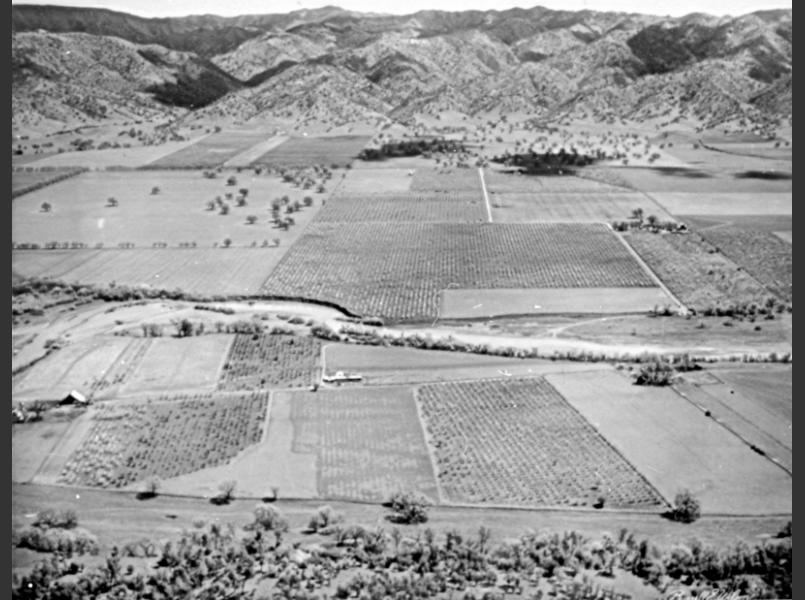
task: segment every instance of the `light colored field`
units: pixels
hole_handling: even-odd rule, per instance
[[[748,443],[762,449],[766,455],[773,458],[788,469],[792,469],[792,443],[793,439],[792,402],[792,370],[790,366],[767,365],[754,368],[748,366],[740,369],[719,369],[707,372],[713,377],[714,382],[692,382],[679,385],[680,391],[698,405],[711,412],[714,419],[724,424]]]
[[[278,146],[288,140],[288,136],[278,135],[272,137],[249,148],[240,153],[223,163],[224,168],[246,167],[268,151]]]
[[[616,174],[623,178],[635,189],[650,193],[742,193],[792,193],[792,180],[770,180],[746,178],[738,178],[729,172],[720,172],[716,170],[711,170],[706,162],[689,169],[667,170],[648,167],[625,167],[613,168]]]
[[[180,142],[169,142],[156,146],[142,146],[127,148],[109,148],[102,150],[91,150],[76,152],[68,152],[52,155],[31,164],[36,167],[84,167],[92,169],[103,169],[114,167],[136,168],[150,163],[170,154],[181,150],[196,143],[200,139],[196,138]]]
[[[488,380],[427,385],[419,388],[418,397],[435,456],[439,478],[446,497],[455,502],[540,506],[591,506],[601,494],[608,506],[655,508],[662,504],[661,496],[606,441],[583,417],[578,414],[544,378]]]
[[[111,250],[15,251],[11,257],[14,271],[25,277],[47,277],[68,282],[107,285],[113,281],[120,285],[141,286],[203,294],[256,294],[270,272],[288,247],[262,248],[149,249],[127,250]]]
[[[271,497],[275,486],[278,490],[281,498],[309,499],[318,497],[316,452],[298,452],[293,450],[294,427],[291,417],[292,398],[289,394],[278,393],[272,395],[265,433],[259,443],[249,446],[225,465],[207,468],[165,480],[162,487],[165,492],[184,495],[188,494],[209,497],[216,495],[221,482],[232,480],[237,482],[236,496],[245,496],[255,498]]]
[[[64,419],[53,420],[49,420],[33,423],[17,424],[12,427],[11,439],[12,459],[12,481],[19,482],[30,482],[36,474],[46,457],[54,450],[70,427],[71,421]]]
[[[232,127],[227,130],[205,136],[199,140],[172,153],[163,155],[152,162],[148,163],[148,168],[165,169],[187,169],[216,167],[246,150],[264,141],[273,135],[273,130],[257,128]]]
[[[663,208],[641,193],[584,193],[533,192],[529,193],[490,193],[490,202],[494,222],[610,222],[614,220],[627,220],[635,209],[642,208],[646,216],[655,215],[661,222],[674,220]]]
[[[135,371],[121,390],[121,393],[130,394],[168,390],[213,390],[233,339],[230,335],[203,335],[205,336],[182,338],[155,338]]]
[[[562,194],[566,193],[589,194],[620,193],[625,192],[622,188],[589,179],[585,179],[574,176],[539,176],[523,175],[515,173],[507,173],[491,169],[484,169],[484,178],[488,192],[497,194],[542,193]]]
[[[765,215],[729,215],[681,215],[680,219],[691,229],[699,231],[728,224],[749,230],[771,232],[793,230],[793,218],[792,214],[784,215],[769,214]]]
[[[347,195],[352,194],[360,195],[365,194],[398,193],[408,192],[411,186],[413,169],[397,168],[382,168],[367,167],[363,168],[354,168],[347,171],[346,176],[341,182],[338,193]]]
[[[644,313],[655,306],[674,305],[674,301],[660,287],[631,288],[551,288],[519,289],[447,289],[442,291],[439,317],[443,319],[479,318],[504,315],[547,314],[610,314],[636,312]]]
[[[266,294],[326,299],[357,313],[399,320],[431,320],[438,315],[440,290],[450,287],[475,288],[655,287],[654,282],[609,228],[600,224],[339,223],[312,223],[272,272],[263,289]]]
[[[320,497],[373,501],[386,501],[391,494],[397,491],[418,491],[435,501],[439,500],[435,481],[412,390],[406,387],[394,388],[360,388],[291,393],[291,416],[294,426],[293,451],[307,454],[315,452],[317,456],[317,486]]]
[[[549,375],[545,378],[587,419],[670,501],[683,489],[688,489],[700,500],[703,513],[751,514],[791,513],[792,508],[792,478],[777,466],[754,452],[741,440],[669,388],[656,388],[633,385],[626,376],[612,371],[585,374]]]
[[[759,192],[743,193],[738,192],[724,193],[662,193],[654,192],[650,196],[673,215],[792,215],[792,193],[763,193]]]
[[[80,169],[65,168],[63,169],[56,169],[31,171],[15,170],[12,171],[12,197],[24,194],[76,175],[80,173]]]
[[[704,168],[721,173],[734,173],[749,170],[773,170],[792,173],[791,149],[769,153],[765,150],[755,153],[742,151],[739,144],[726,144],[722,146],[713,146],[713,149],[701,147],[694,149],[692,144],[677,144],[667,149],[666,152],[691,166]]]
[[[119,243],[133,243],[138,247],[150,247],[156,242],[166,242],[170,247],[183,243],[195,243],[201,247],[210,247],[229,238],[234,246],[262,245],[263,240],[280,239],[281,246],[290,244],[316,212],[327,194],[314,194],[282,182],[279,177],[265,175],[257,176],[250,172],[237,175],[237,186],[226,186],[226,175],[210,180],[198,172],[176,171],[137,171],[133,172],[89,172],[27,194],[15,200],[12,210],[12,226],[15,241],[44,244],[51,241],[80,241],[92,247],[101,242],[106,247],[116,248]],[[306,194],[314,197],[314,204],[293,214],[296,224],[285,232],[270,222],[271,201],[284,195],[301,202]],[[239,208],[234,200],[225,200],[230,207],[229,214],[222,216],[218,210],[208,210],[207,203],[228,193],[237,196],[240,188],[248,189],[247,205]],[[51,213],[40,212],[43,201],[52,204]],[[109,198],[117,199],[119,205],[113,208],[106,205]],[[259,218],[254,225],[245,221],[250,214]],[[151,194],[153,187],[159,187],[159,194]]]
[[[120,354],[127,348],[130,339],[114,337],[98,337],[70,344],[54,352],[43,360],[35,364],[21,377],[15,383],[12,396],[15,401],[36,399],[51,400],[60,400],[73,390],[77,390],[85,394],[89,392],[95,380],[102,378]]]
[[[474,168],[458,168],[447,171],[438,170],[433,168],[420,168],[415,171],[410,187],[411,191],[426,191],[449,192],[470,191],[481,192],[481,182],[478,169]]]
[[[480,193],[458,192],[450,194],[440,193],[422,193],[410,192],[404,195],[362,196],[341,194],[328,200],[326,205],[316,215],[316,222],[429,222],[482,223],[487,221],[487,214],[483,198]]]
[[[529,377],[550,373],[575,372],[610,368],[602,363],[589,363],[528,359],[522,359],[410,348],[365,346],[338,344],[325,345],[326,372],[331,374],[339,371],[360,373],[365,383],[373,385],[385,385],[438,382],[460,380],[497,378],[503,376]]]
[[[63,432],[61,436],[51,448],[42,447],[39,454],[40,466],[33,476],[32,483],[51,485],[58,483],[60,475],[69,458],[77,448],[81,445],[88,435],[93,425],[91,408],[71,421],[68,428]]]
[[[792,231],[788,230],[790,231],[777,231],[773,232],[776,236],[790,244],[792,243]]]
[[[315,165],[334,166],[344,166],[351,163],[370,140],[371,136],[351,135],[341,136],[305,137],[292,137],[281,144],[268,151],[253,161],[253,165],[267,165],[279,167],[286,166],[311,166]]]

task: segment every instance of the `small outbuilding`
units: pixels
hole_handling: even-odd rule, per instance
[[[89,405],[90,403],[86,396],[76,390],[72,390],[72,391],[58,403],[63,406],[66,405]]]

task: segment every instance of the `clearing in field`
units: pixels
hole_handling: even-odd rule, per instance
[[[327,195],[314,193],[282,182],[279,177],[248,172],[235,176],[235,185],[227,185],[227,175],[209,179],[199,172],[173,171],[98,172],[85,173],[18,198],[12,206],[12,224],[14,240],[19,243],[82,242],[91,247],[102,244],[107,248],[115,248],[123,242],[147,248],[161,242],[173,247],[183,244],[205,247],[221,246],[227,238],[233,246],[274,245],[273,239],[280,239],[280,246],[287,246],[313,217]],[[294,225],[286,231],[271,223],[270,212],[272,200],[288,195],[290,203],[300,201],[301,209],[293,213]],[[245,204],[238,207],[239,189],[247,190]],[[215,203],[216,197],[229,207],[225,215]],[[314,200],[309,208],[302,203],[306,195]],[[52,205],[49,212],[42,212],[43,202]]]
[[[679,384],[678,388],[685,396],[704,409],[710,411],[714,419],[724,424],[747,443],[756,447],[791,471],[792,467],[792,368],[786,365],[765,365],[765,366],[710,370],[706,372],[713,380],[692,381]]]
[[[12,255],[13,270],[23,277],[45,277],[70,283],[76,282],[106,286],[112,282],[123,285],[169,290],[179,289],[187,293],[210,295],[253,295],[257,293],[271,270],[288,247],[262,248],[210,248],[180,249],[176,248],[121,250],[45,250],[15,251]]]
[[[354,168],[347,171],[339,187],[338,194],[353,195],[401,194],[408,192],[411,186],[413,169],[400,168]]]
[[[12,392],[14,401],[39,399],[44,400],[60,400],[73,390],[77,390],[85,394],[95,391],[99,384],[113,368],[116,361],[126,350],[133,340],[116,337],[96,337],[90,339],[72,343],[52,353],[44,359],[35,364],[15,381]]]
[[[84,170],[73,168],[61,168],[57,169],[38,170],[26,169],[16,169],[12,170],[12,192],[11,197],[15,198],[22,195],[80,174]]]
[[[340,194],[329,199],[316,216],[316,222],[433,222],[482,223],[488,221],[483,198],[480,193],[410,193],[403,195],[361,196]]]
[[[715,246],[725,255],[746,271],[776,295],[785,300],[792,300],[792,288],[793,265],[792,246],[771,233],[762,231],[755,231],[728,225],[723,227],[712,228],[701,231],[702,237]]]
[[[339,371],[360,373],[367,384],[378,385],[390,385],[414,383],[430,383],[456,380],[479,379],[491,379],[506,374],[514,376],[526,377],[556,372],[571,372],[608,367],[602,363],[595,364],[534,359],[524,359],[433,350],[424,350],[401,347],[364,346],[347,344],[327,344],[325,348],[325,360],[327,373],[331,374]]]
[[[792,193],[742,193],[738,192],[728,193],[655,193],[650,196],[669,212],[677,216],[682,215],[720,216],[733,215],[792,215]]]
[[[183,395],[154,401],[150,399],[127,403],[104,403],[92,408],[92,428],[65,465],[61,475],[61,482],[70,485],[85,485],[105,487],[121,487],[154,476],[164,479],[227,462],[245,448],[261,441],[268,400],[267,393],[238,394],[209,394]]]
[[[215,168],[255,145],[263,142],[272,136],[272,131],[248,128],[223,131],[206,136],[195,143],[147,164],[146,169],[192,169]]]
[[[306,167],[318,165],[334,167],[342,167],[351,163],[370,140],[371,136],[357,136],[346,135],[342,136],[316,137],[293,137],[268,151],[253,161],[253,165],[265,165],[275,167]]]
[[[309,387],[318,380],[321,349],[321,342],[316,338],[287,335],[263,335],[237,334],[230,348],[229,353],[222,369],[218,389],[232,391],[274,388]]]
[[[291,416],[294,426],[293,452],[317,453],[318,485],[319,495],[324,498],[370,501],[385,501],[395,491],[417,491],[426,495],[434,501],[438,501],[438,495],[430,461],[412,390],[406,387],[393,388],[356,388],[342,390],[292,393]]]
[[[641,208],[646,216],[654,215],[661,221],[673,221],[672,216],[643,194],[623,192],[613,193],[577,193],[533,192],[529,193],[490,194],[490,201],[494,222],[605,222],[628,220],[633,210]]]
[[[725,307],[741,303],[754,303],[763,305],[770,294],[757,280],[742,270],[727,257],[717,251],[696,233],[662,235],[646,232],[632,232],[623,237],[675,296],[688,307],[699,311],[718,306]]]
[[[439,291],[450,287],[474,289],[628,287],[655,287],[655,283],[607,226],[596,224],[494,224],[418,223],[312,223],[267,279],[263,289],[266,294],[320,299],[333,302],[354,312],[400,320],[428,320],[439,316]]]
[[[602,497],[605,506],[654,508],[661,505],[662,499],[655,489],[581,416],[562,397],[544,378],[485,380],[428,385],[419,388],[418,397],[435,454],[439,479],[446,496],[453,502],[523,505],[528,506],[592,506]]]
[[[549,375],[545,378],[670,501],[683,489],[688,489],[700,500],[703,513],[756,514],[790,513],[792,509],[792,479],[784,470],[753,451],[741,440],[671,389],[633,385],[627,377],[611,370],[587,374]]]
[[[593,180],[574,176],[538,176],[517,174],[485,169],[484,178],[488,192],[498,194],[517,194],[526,193],[537,194],[541,193],[562,194],[566,193],[589,194],[624,193],[624,188]]]
[[[157,338],[153,339],[144,356],[140,360],[139,365],[120,391],[128,395],[166,390],[212,390],[216,384],[221,370],[233,339],[230,335],[202,335],[204,336],[181,338]]]
[[[673,306],[676,302],[659,287],[636,287],[632,288],[560,288],[514,289],[447,289],[442,292],[439,318],[444,319],[471,319],[506,315],[585,314],[606,314],[645,313],[655,306]]]
[[[462,168],[445,172],[431,168],[418,168],[414,173],[410,188],[413,191],[450,192],[469,191],[482,193],[480,176],[477,168]]]

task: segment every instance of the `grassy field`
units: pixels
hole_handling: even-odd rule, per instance
[[[327,200],[326,205],[320,210],[315,218],[316,222],[343,222],[347,223],[364,222],[441,222],[464,223],[482,223],[487,221],[487,214],[482,195],[478,193],[469,193],[463,192],[450,194],[434,193],[410,193],[402,195],[365,196],[349,195],[342,193]]]
[[[230,346],[233,342],[233,337],[228,335],[205,335],[200,337],[178,338],[155,338],[137,367],[120,392],[128,395],[167,390],[212,390],[217,382]]]
[[[418,396],[436,458],[439,478],[448,499],[458,502],[545,506],[592,506],[601,495],[609,507],[659,507],[662,501],[656,491],[542,378],[526,379],[487,380],[421,386]]]
[[[287,248],[281,246],[264,248],[145,249],[125,250],[53,250],[15,251],[12,255],[13,268],[19,275],[29,277],[47,277],[68,282],[107,285],[113,282],[121,285],[140,286],[171,290],[180,289],[186,292],[201,294],[256,294]]]
[[[515,194],[526,193],[535,194],[539,193],[562,194],[566,193],[589,194],[624,193],[623,188],[590,179],[573,176],[538,176],[522,175],[514,173],[507,173],[495,170],[485,169],[484,174],[485,183],[489,193],[504,194]]]
[[[654,283],[608,228],[600,224],[442,224],[412,223],[374,224],[370,223],[328,224],[312,223],[266,280],[263,291],[269,294],[326,299],[359,313],[396,319],[431,319],[438,316],[439,291],[448,287],[475,288],[654,287]]]
[[[141,167],[195,144],[200,139],[196,137],[188,141],[172,142],[151,146],[140,146],[128,148],[107,148],[103,150],[89,150],[54,154],[37,161],[31,165],[37,168],[44,167],[82,167],[92,169],[103,169],[119,167],[128,169]]]
[[[253,165],[266,165],[276,167],[311,166],[317,165],[342,167],[351,163],[370,140],[370,136],[354,135],[319,137],[293,137],[279,145],[269,150],[253,161]]]
[[[317,457],[317,478],[319,495],[323,498],[336,498],[369,501],[385,501],[393,492],[417,490],[437,502],[438,495],[424,436],[418,418],[413,394],[410,388],[394,388],[352,389],[312,392],[292,392],[291,417],[294,427],[293,452],[315,453]]]
[[[216,167],[233,158],[242,152],[272,137],[272,131],[244,127],[239,129],[234,128],[205,136],[195,143],[163,156],[147,164],[147,168],[164,169],[199,169]]]
[[[157,401],[145,400],[102,404],[92,409],[93,427],[81,445],[66,463],[61,478],[62,483],[109,487],[120,487],[154,476],[164,479],[203,468],[225,463],[248,445],[260,442],[268,399],[266,394],[253,393],[248,395],[187,394]]]
[[[773,232],[776,236],[787,243],[792,244],[792,233],[791,229],[786,231],[777,231]]]
[[[321,349],[321,343],[315,338],[286,335],[263,335],[237,334],[231,346],[222,370],[218,389],[233,391],[273,388],[304,387],[312,385],[318,378]]]
[[[236,246],[261,245],[264,240],[280,239],[280,245],[288,245],[312,218],[328,194],[315,194],[282,182],[279,177],[247,173],[236,175],[237,185],[227,186],[226,176],[208,180],[199,172],[165,171],[139,171],[135,172],[89,172],[26,195],[15,201],[12,210],[12,224],[15,241],[44,244],[51,241],[83,242],[93,247],[100,243],[113,248],[122,243],[132,243],[139,247],[150,247],[157,241],[173,246],[184,243],[205,247],[222,244],[227,237]],[[296,224],[286,231],[271,223],[270,210],[272,200],[287,195],[292,203],[309,195],[313,198],[313,205],[292,214]],[[207,203],[219,197],[223,200],[229,195],[237,196],[240,188],[248,189],[246,206],[238,206],[234,198],[228,198],[229,212],[223,216],[215,205],[211,211]],[[40,210],[44,201],[52,205],[51,211],[46,213]],[[117,207],[108,206],[109,197],[117,200]],[[247,222],[249,214],[258,218],[253,225]],[[156,186],[158,194],[151,193]]]
[[[378,168],[367,167],[363,168],[354,168],[347,171],[339,189],[340,194],[348,195],[352,194],[356,195],[401,194],[409,191],[411,186],[413,169],[397,168]]]
[[[257,144],[237,154],[222,164],[223,168],[229,168],[248,167],[257,159],[270,150],[287,141],[290,137],[283,135],[277,135],[271,137],[265,141]]]
[[[682,489],[688,489],[700,500],[703,513],[744,514],[790,513],[792,509],[792,478],[777,466],[754,452],[741,440],[669,388],[655,388],[632,385],[626,376],[613,371],[603,371],[589,374],[549,375],[545,378],[614,446],[670,501]]]
[[[782,299],[791,301],[793,290],[793,265],[792,246],[769,232],[754,231],[732,226],[705,229],[700,233],[707,241],[715,246],[724,254]]]
[[[418,168],[414,173],[410,187],[412,191],[460,192],[481,192],[481,183],[477,168],[461,168],[449,171],[442,171],[432,168]]]
[[[701,194],[724,193],[792,193],[792,180],[773,180],[735,177],[736,171],[710,170],[705,163],[690,168],[666,169],[655,167],[621,167],[614,169],[618,175],[628,182],[634,189],[650,193],[686,193]]]
[[[520,289],[446,289],[442,291],[439,315],[440,319],[459,319],[488,317],[504,315],[585,314],[610,314],[636,312],[644,313],[656,306],[672,306],[676,303],[659,287],[603,288],[554,288]]]
[[[12,198],[16,198],[24,194],[32,192],[47,186],[80,174],[83,170],[74,168],[57,168],[59,169],[37,170],[12,170]]]
[[[791,231],[793,226],[793,218],[792,214],[784,215],[776,215],[772,214],[762,215],[736,215],[732,214],[708,215],[680,215],[681,219],[691,228],[698,231],[727,224],[745,229],[775,233],[779,231]]]
[[[13,459],[11,473],[12,482],[30,482],[38,472],[45,458],[54,451],[68,431],[76,414],[62,410],[47,412],[41,421],[14,426],[11,431],[11,446]]]
[[[582,193],[533,192],[529,193],[491,193],[490,202],[494,222],[606,222],[627,220],[635,209],[641,208],[646,216],[654,215],[661,221],[670,221],[674,219],[665,210],[641,193]]]
[[[792,215],[792,193],[747,193],[743,192],[721,193],[660,193],[654,192],[650,196],[669,212],[677,216],[682,215],[720,216],[737,215]]]
[[[742,270],[729,258],[718,252],[696,234],[683,234],[660,235],[644,232],[627,234],[624,238],[677,298],[687,306],[699,310],[718,305],[727,306],[744,302],[761,304],[771,295],[756,279]]]

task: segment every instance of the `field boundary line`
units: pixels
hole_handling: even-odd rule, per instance
[[[631,246],[622,235],[615,231],[610,223],[604,223],[609,230],[614,234],[627,250],[657,285],[676,303],[678,308],[688,314],[688,309],[686,305],[681,302],[667,287],[656,274]]]
[[[436,458],[434,454],[429,433],[426,426],[426,421],[423,414],[419,399],[419,386],[414,386],[412,390],[412,398],[417,413],[418,421],[421,430],[426,451],[431,465],[433,478],[437,493],[437,498],[439,505],[446,505],[444,492],[440,481]]]
[[[479,167],[478,170],[485,202],[488,218],[488,222],[491,223],[493,222],[492,213],[484,177],[483,172],[483,167]]]

